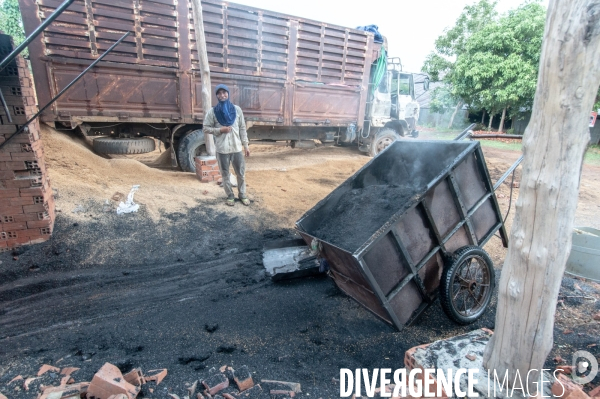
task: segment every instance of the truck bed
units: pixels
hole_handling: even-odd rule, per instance
[[[40,106],[45,104],[113,43],[127,31],[133,33],[58,101],[41,118],[45,121],[86,122],[128,122],[200,123],[203,117],[200,77],[190,2],[185,1],[161,0],[77,0],[29,46],[31,62]],[[343,126],[353,123],[363,124],[370,69],[376,47],[370,33],[221,1],[207,0],[202,2],[205,33],[213,87],[220,83],[230,86],[232,101],[241,106],[248,121],[255,125],[286,126]],[[19,0],[26,32],[30,33],[61,4],[61,0]]]

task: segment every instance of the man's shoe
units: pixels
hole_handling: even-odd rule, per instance
[[[250,205],[250,200],[247,198],[242,198],[240,199],[243,205],[248,206]]]
[[[235,204],[235,199],[233,198],[229,198],[226,200],[226,204],[229,206],[234,206]]]

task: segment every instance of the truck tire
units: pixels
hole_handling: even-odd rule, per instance
[[[466,246],[457,250],[445,266],[442,275],[440,285],[440,302],[444,311],[450,319],[459,324],[466,325],[472,323],[481,317],[486,310],[492,298],[495,284],[495,274],[492,261],[487,252],[477,246]]]
[[[205,139],[202,129],[198,129],[188,133],[180,139],[177,149],[177,156],[180,167],[183,171],[195,173],[196,171],[194,157],[206,154]]]
[[[376,133],[371,144],[369,151],[369,155],[373,157],[377,155],[395,141],[401,138],[399,134],[394,130],[390,128],[383,128]]]
[[[106,154],[139,154],[151,152],[155,150],[155,141],[151,138],[144,137],[142,138],[122,138],[100,137],[93,140],[93,148],[97,153]]]

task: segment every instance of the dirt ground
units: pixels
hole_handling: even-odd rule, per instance
[[[327,146],[310,149],[253,145],[246,167],[251,207],[226,207],[222,189],[215,184],[200,184],[193,174],[172,171],[165,149],[141,156],[104,158],[92,153],[88,143],[77,136],[44,128],[42,136],[58,213],[53,237],[49,242],[0,254],[0,392],[11,398],[35,398],[44,379],[33,382],[28,392],[18,382],[9,383],[16,375],[33,376],[42,363],[82,368],[74,376],[77,381],[89,381],[105,361],[118,365],[122,370],[168,368],[170,374],[154,392],[143,391],[139,398],[166,398],[168,394],[186,395],[186,385],[209,375],[211,367],[248,365],[256,380],[267,379],[301,382],[303,398],[337,398],[339,368],[402,368],[404,352],[411,347],[483,327],[494,328],[495,298],[488,312],[475,324],[461,328],[447,319],[437,302],[412,326],[398,332],[349,299],[325,276],[275,283],[265,277],[261,256],[264,244],[277,239],[297,237],[293,227],[296,220],[371,159],[352,148]],[[600,285],[565,276],[557,311],[554,348],[545,365],[553,368],[559,355],[569,364],[575,350],[587,350],[598,356],[599,325],[591,316],[600,310]],[[576,225],[599,228],[600,167],[584,165]],[[484,152],[493,182],[520,156],[519,152],[485,147]],[[133,200],[141,205],[139,213],[117,216],[115,211],[119,201],[137,184],[141,185]],[[485,248],[491,255],[499,274],[506,252],[498,238],[492,238]],[[510,178],[496,193],[503,213],[507,211],[511,198]],[[509,231],[519,188],[514,188],[507,226]],[[518,169],[514,181],[521,180]]]

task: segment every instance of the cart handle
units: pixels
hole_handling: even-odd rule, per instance
[[[516,162],[505,172],[495,184],[493,188],[495,192],[498,188],[514,170],[519,166],[522,161],[524,156],[522,154]]]

